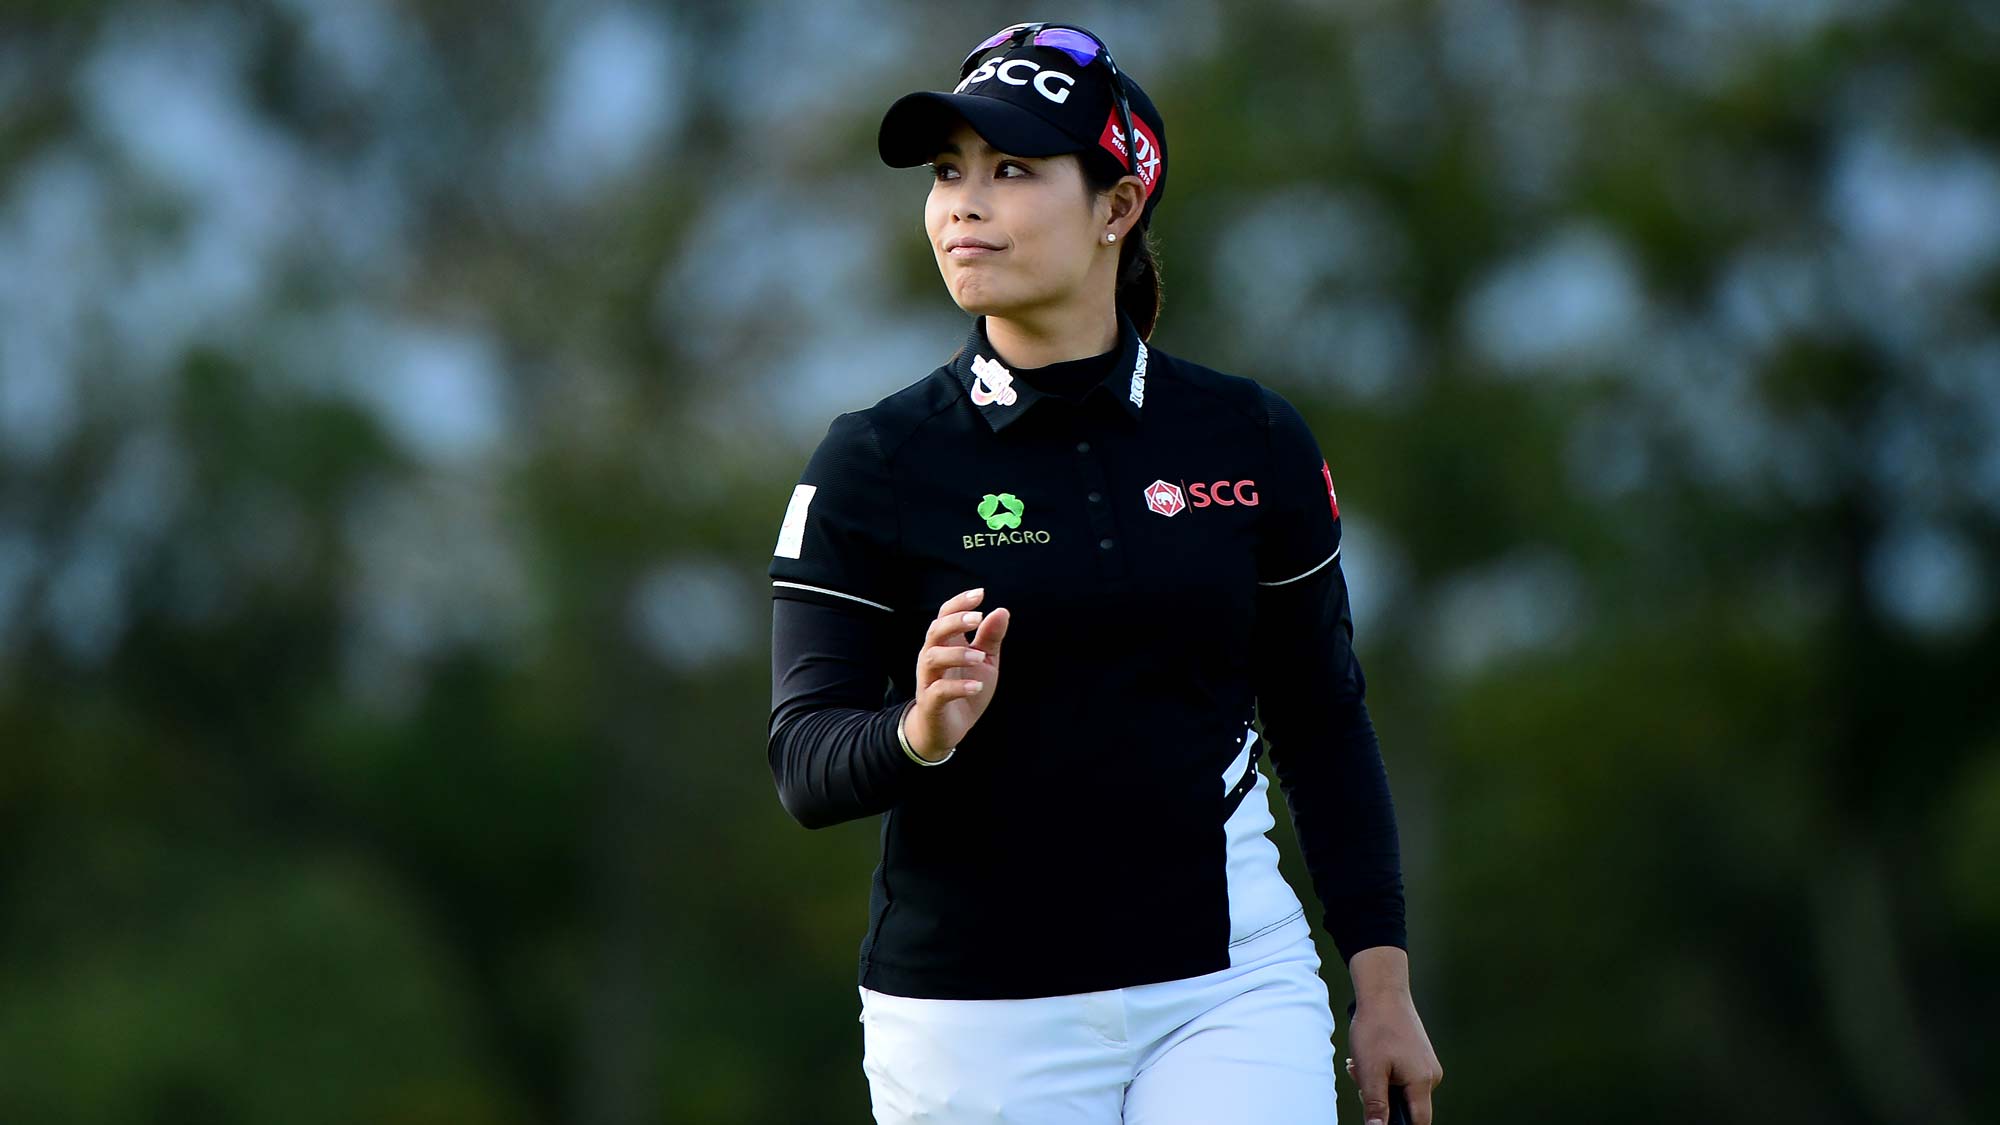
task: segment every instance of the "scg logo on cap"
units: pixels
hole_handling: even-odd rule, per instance
[[[954,89],[954,93],[962,92],[968,87],[997,77],[1002,82],[1014,86],[1032,85],[1037,92],[1052,102],[1060,104],[1066,101],[1076,80],[1075,76],[1055,69],[1044,70],[1035,60],[1017,56],[996,61],[988,60],[963,79]],[[1048,84],[1060,81],[1064,87],[1058,92],[1050,89]],[[1021,70],[1037,72],[1032,79],[1018,76]]]

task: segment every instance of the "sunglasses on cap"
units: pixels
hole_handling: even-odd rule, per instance
[[[990,36],[968,53],[961,65],[960,79],[971,74],[978,60],[996,47],[1010,47],[1024,43],[1053,49],[1066,54],[1081,67],[1101,59],[1111,75],[1111,87],[1124,135],[1126,164],[1136,175],[1139,150],[1123,79],[1107,47],[1095,34],[1075,25],[1046,22],[1032,22],[1012,25]]]

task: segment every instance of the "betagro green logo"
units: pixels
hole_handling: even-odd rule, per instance
[[[986,494],[978,506],[977,512],[986,522],[989,529],[1019,528],[1025,504],[1008,491],[998,494]]]
[[[987,526],[988,532],[962,535],[963,547],[967,549],[1008,544],[1049,543],[1050,535],[1048,531],[1023,530],[1021,526],[1025,510],[1025,503],[1010,492],[984,494],[977,506],[977,513]]]

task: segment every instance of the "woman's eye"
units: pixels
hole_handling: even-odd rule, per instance
[[[996,168],[996,178],[1020,178],[1033,174],[1025,165],[1012,161],[1002,161]],[[931,166],[934,181],[945,181],[959,178],[958,170],[952,165],[934,162]]]

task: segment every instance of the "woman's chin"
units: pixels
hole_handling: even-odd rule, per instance
[[[997,291],[993,286],[980,283],[980,279],[962,278],[952,288],[953,297],[961,309],[970,315],[983,315],[1004,316],[1008,310],[1018,307],[1021,302],[1006,293]]]
[[[954,298],[960,309],[971,316],[997,314],[1002,304],[993,300],[990,295],[975,291],[959,291],[954,293]]]

